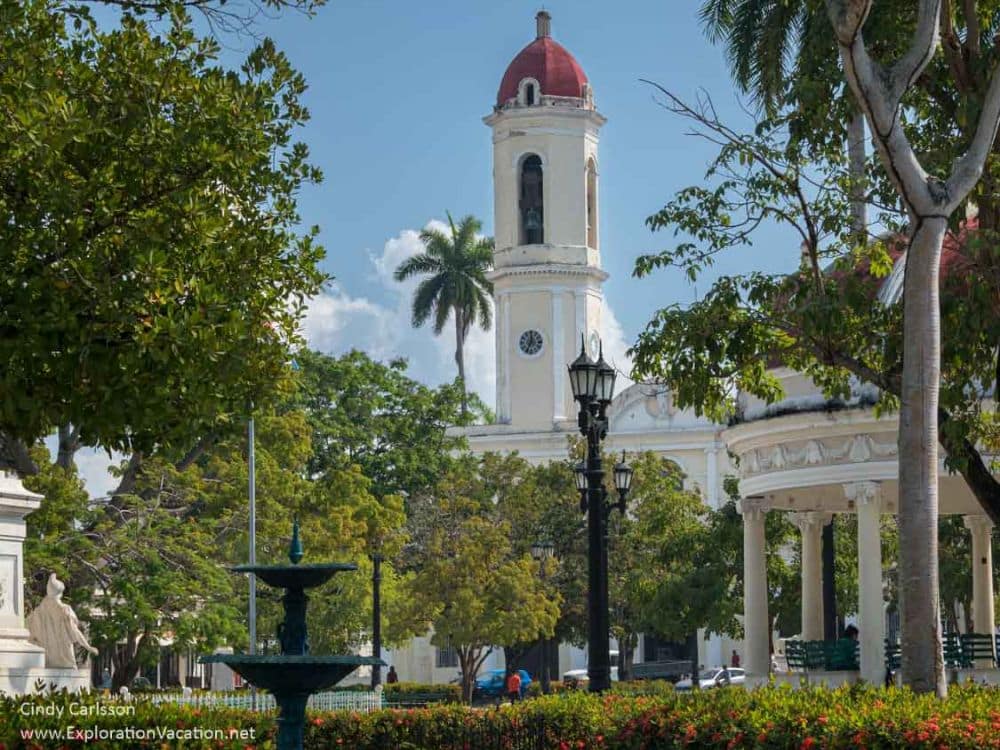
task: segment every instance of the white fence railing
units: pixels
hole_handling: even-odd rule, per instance
[[[167,703],[184,706],[212,708],[225,708],[264,711],[276,710],[277,706],[273,695],[266,693],[257,693],[256,700],[246,691],[233,692],[221,691],[199,692],[186,693],[153,693],[138,699],[144,699],[156,704]],[[309,698],[308,709],[320,711],[347,710],[365,713],[382,709],[382,692],[346,691],[331,691],[314,694]]]

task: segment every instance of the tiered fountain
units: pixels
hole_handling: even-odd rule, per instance
[[[273,694],[279,707],[277,750],[302,750],[306,704],[310,695],[337,684],[359,666],[370,665],[377,668],[385,664],[380,658],[359,656],[314,656],[309,654],[306,620],[307,597],[304,590],[322,585],[338,572],[357,570],[357,565],[350,563],[327,563],[299,565],[303,552],[296,519],[289,554],[291,565],[243,565],[230,569],[239,573],[252,573],[269,586],[284,589],[284,621],[278,626],[277,635],[281,648],[281,655],[217,654],[200,658],[202,663],[223,663],[238,673],[248,682]]]

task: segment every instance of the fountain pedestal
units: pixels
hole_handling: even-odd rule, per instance
[[[277,632],[282,651],[281,655],[217,654],[200,658],[201,663],[222,663],[236,671],[249,683],[273,694],[279,707],[277,750],[302,750],[306,706],[310,695],[337,684],[361,665],[384,666],[384,662],[378,658],[349,655],[341,656],[314,656],[309,654],[306,614],[308,599],[304,590],[321,585],[338,572],[358,570],[355,564],[336,563],[297,565],[302,554],[298,539],[298,524],[296,520],[293,530],[292,547],[289,556],[293,564],[267,566],[247,565],[231,568],[235,572],[254,573],[261,581],[272,587],[285,589],[283,600],[284,618]]]

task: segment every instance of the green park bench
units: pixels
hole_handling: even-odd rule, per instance
[[[835,641],[812,641],[790,640],[785,643],[786,660],[790,669],[801,671],[817,670],[834,671],[850,671],[859,669],[858,643],[851,639],[840,639]]]
[[[901,647],[899,643],[891,643],[887,638],[885,641],[885,660],[886,666],[889,670],[894,671],[898,670],[901,665]]]
[[[785,643],[785,652],[786,660],[789,670],[796,671],[804,671],[806,668],[806,657],[805,642],[798,640],[787,640]]]
[[[955,633],[946,633],[943,638],[942,646],[943,648],[943,656],[946,667],[954,669],[970,666],[966,662],[959,634]]]
[[[988,634],[970,633],[960,635],[959,639],[963,655],[964,666],[971,667],[978,661],[983,660],[990,661],[995,667],[996,663],[994,651],[994,636]]]

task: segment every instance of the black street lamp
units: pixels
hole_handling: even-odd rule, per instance
[[[554,545],[551,541],[535,542],[531,548],[531,555],[539,564],[541,578],[544,584],[547,577],[546,564],[554,555]],[[543,637],[540,641],[542,666],[541,670],[542,692],[546,695],[550,693],[551,685],[549,657],[549,647],[550,639]]]
[[[373,566],[372,584],[373,588],[373,658],[381,659],[381,606],[380,595],[382,555],[377,552],[371,555]],[[373,665],[372,670],[371,685],[372,691],[381,683],[381,666]]]
[[[575,481],[581,496],[581,510],[588,514],[588,684],[591,692],[602,692],[610,688],[609,619],[607,529],[608,513],[615,506],[624,514],[627,494],[631,483],[632,471],[623,460],[614,467],[614,480],[620,501],[612,506],[607,503],[601,445],[607,434],[608,426],[607,409],[613,398],[616,372],[603,358],[603,347],[596,363],[587,356],[585,345],[582,340],[580,356],[569,365],[569,377],[574,397],[580,406],[578,422],[580,431],[587,439],[587,461],[575,467]]]

